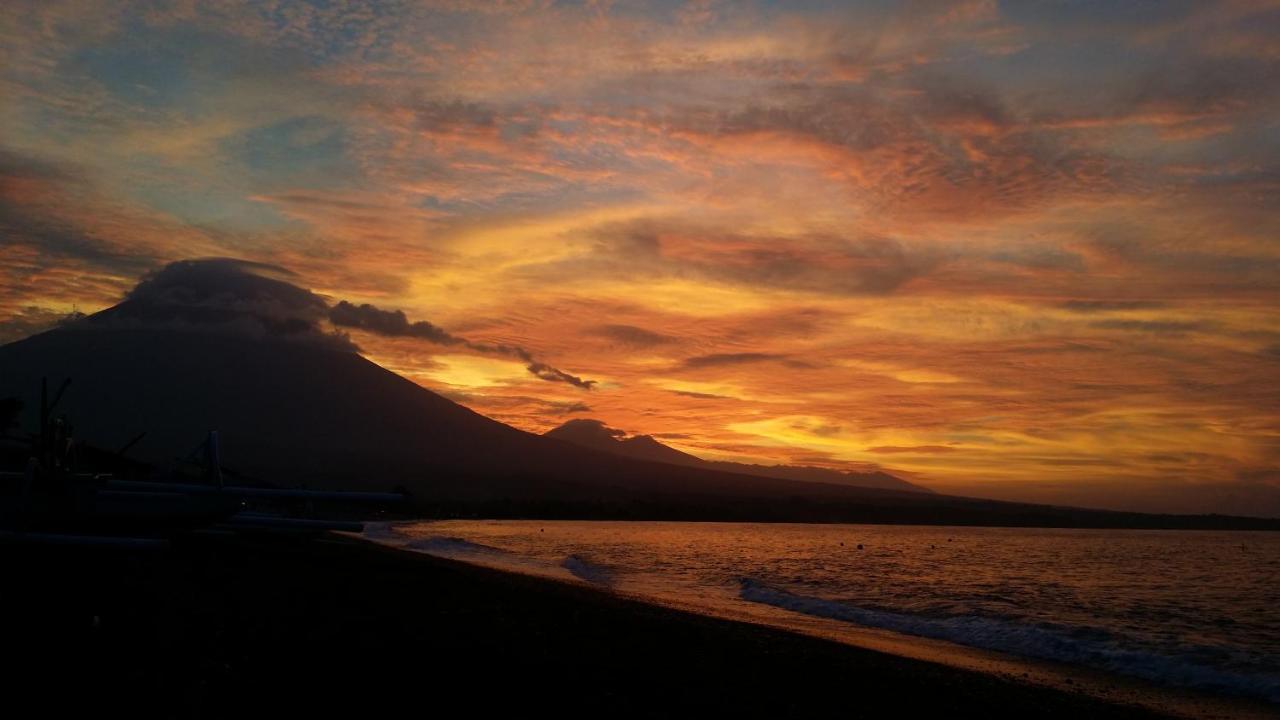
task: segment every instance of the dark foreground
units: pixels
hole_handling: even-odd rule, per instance
[[[574,716],[963,717],[1139,718],[1153,715],[1071,694],[748,625],[710,619],[614,598],[597,591],[385,550],[345,539],[320,542],[228,540],[195,542],[159,552],[0,545],[1,694],[9,707],[32,707],[34,716],[61,716],[75,710],[141,717],[373,716],[376,712],[451,717],[460,709],[482,716],[498,711]]]

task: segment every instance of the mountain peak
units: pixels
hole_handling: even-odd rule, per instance
[[[591,447],[601,447],[608,448],[627,434],[623,431],[610,427],[600,420],[583,418],[570,420],[543,434],[547,436]]]
[[[145,276],[119,304],[88,317],[79,326],[97,329],[105,328],[202,331],[256,338],[323,340],[347,350],[355,350],[345,339],[327,332],[322,324],[330,309],[324,298],[291,282],[297,278],[291,271],[272,265],[230,258],[207,258],[173,262]]]

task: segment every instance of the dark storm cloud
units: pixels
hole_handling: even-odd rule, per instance
[[[564,382],[588,390],[592,388],[596,381],[584,379],[564,372],[542,362],[532,362],[527,366],[527,370],[541,379],[556,382]]]
[[[325,332],[322,322],[327,321],[337,328],[356,329],[386,337],[411,337],[444,346],[464,347],[479,353],[511,357],[521,360],[531,374],[546,381],[559,382],[590,390],[595,383],[537,360],[527,349],[515,345],[469,341],[426,321],[410,322],[402,311],[381,309],[369,304],[357,305],[344,300],[332,306],[322,297],[291,282],[297,275],[279,266],[228,258],[177,261],[145,276],[121,304],[90,317],[87,324],[94,327],[160,327],[168,329],[202,329],[281,338],[303,338],[323,340],[350,351],[357,349],[345,336]]]
[[[741,353],[722,353],[705,355],[688,358],[680,366],[687,369],[694,369],[754,363],[785,359],[785,357],[777,354],[753,352],[743,352]]]
[[[524,428],[541,427],[552,412],[534,399],[592,399],[536,360],[609,369],[607,412],[630,406],[652,430],[685,430],[694,445],[762,461],[832,463],[891,457],[910,473],[1052,501],[1112,505],[1140,474],[1159,486],[1194,475],[1197,483],[1229,479],[1238,466],[1276,467],[1278,337],[1253,334],[1272,327],[1280,284],[1276,111],[1278,14],[1272,1],[1101,3],[1097,2],[691,3],[674,13],[666,4],[450,2],[260,4],[25,2],[2,23],[5,87],[0,142],[32,157],[0,157],[0,317],[19,317],[25,308],[106,307],[146,271],[178,258],[212,254],[284,259],[331,295],[411,311],[449,291],[451,313],[371,318],[400,339],[360,335],[398,368],[441,376],[447,353],[502,357],[524,382],[480,386],[470,404]],[[663,372],[717,381],[683,387],[750,389],[726,399],[652,382]],[[494,329],[493,318],[547,318],[536,340]],[[777,353],[774,361],[705,360],[702,369],[680,369],[686,358]],[[905,386],[904,376],[940,369],[964,382]],[[879,456],[864,447],[901,435],[915,451]],[[298,321],[308,337],[334,328],[305,309]],[[1110,466],[1058,469],[1056,458],[1100,458]],[[885,371],[848,372],[846,358],[884,361]],[[1078,494],[1033,491],[1034,487],[1098,481]],[[952,443],[958,449],[931,463],[920,448]],[[266,334],[263,322],[239,312],[233,325]],[[1152,468],[1142,453],[1168,451],[1171,465]],[[1172,460],[1180,449],[1206,450],[1213,458]],[[635,323],[638,329],[591,330],[609,323]],[[844,425],[827,439],[808,428]]]
[[[329,306],[323,298],[284,279],[297,277],[280,266],[231,258],[207,258],[172,262],[156,272],[150,273],[128,294],[127,300],[150,305],[177,305],[243,308],[266,314],[303,319],[313,323],[323,318]]]
[[[526,369],[538,378],[553,382],[563,382],[589,391],[597,381],[586,380],[539,361],[525,348],[515,345],[496,343],[474,342],[454,335],[427,321],[410,322],[404,312],[399,310],[384,310],[370,304],[355,305],[344,300],[331,307],[328,314],[329,321],[337,327],[352,328],[387,337],[410,337],[445,346],[462,346],[481,353],[514,357],[526,363]]]
[[[52,265],[76,261],[124,275],[135,275],[155,266],[155,259],[143,253],[118,249],[70,219],[63,208],[47,201],[46,196],[63,197],[68,191],[85,192],[90,186],[80,168],[70,164],[52,161],[0,147],[0,236],[6,244],[22,244],[38,249],[41,264]]]
[[[1280,65],[1274,58],[1261,55],[1229,57],[1184,56],[1173,53],[1128,82],[1108,92],[1093,93],[1093,97],[1062,96],[1070,105],[1037,118],[1036,122],[1046,127],[1103,128],[1125,126],[1146,126],[1158,129],[1165,137],[1178,139],[1227,133],[1233,126],[1264,122],[1280,98],[1280,86],[1272,80],[1280,70]],[[1234,153],[1253,149],[1228,141],[1222,145],[1223,150],[1235,144]]]
[[[455,100],[430,99],[404,105],[397,108],[399,111],[411,113],[415,127],[420,130],[435,130],[459,127],[492,127],[496,125],[499,113],[496,109],[485,104]]]
[[[145,276],[120,304],[90,317],[87,324],[96,327],[156,327],[170,329],[211,330],[266,337],[323,340],[347,350],[356,349],[344,337],[327,334],[320,325],[329,313],[328,303],[321,297],[288,281],[296,276],[279,266],[228,258],[176,261]]]
[[[1008,99],[995,89],[962,75],[918,68],[885,84],[873,83],[853,88],[801,84],[772,104],[725,111],[698,111],[670,119],[672,128],[706,138],[741,139],[748,148],[758,136],[791,138],[823,153],[824,161],[843,170],[841,177],[856,186],[865,200],[887,214],[908,208],[914,214],[961,218],[980,208],[984,217],[1028,207],[1055,196],[1093,194],[1125,179],[1121,162],[1059,142],[1009,106]]]
[[[777,288],[837,293],[878,295],[891,293],[926,270],[923,258],[910,256],[900,244],[890,239],[868,238],[853,240],[832,239],[821,243],[830,249],[827,257],[805,248],[787,248],[776,242],[742,250],[729,251],[723,259],[712,257],[701,268],[708,276],[740,284],[769,286]]]
[[[70,263],[82,263],[97,269],[124,275],[135,275],[155,266],[157,259],[146,253],[129,252],[116,248],[66,219],[47,215],[29,206],[11,201],[0,195],[0,235],[7,244],[24,245],[37,249],[42,266],[64,266]]]
[[[787,106],[751,107],[727,113],[718,117],[690,117],[691,127],[717,134],[731,135],[765,132],[785,132],[808,137],[833,145],[863,151],[890,145],[902,136],[906,128],[884,113],[883,106],[871,93],[860,90],[823,90],[809,103],[798,103]]]
[[[64,305],[101,306],[114,300],[127,288],[122,278],[136,277],[158,266],[163,261],[149,244],[121,242],[119,236],[131,236],[136,215],[104,200],[81,166],[0,148],[0,297],[37,299],[42,305],[59,301]],[[17,318],[10,328],[37,331],[44,329]],[[4,309],[11,313],[18,311],[11,305]]]
[[[866,448],[868,452],[880,454],[900,454],[943,453],[956,451],[956,447],[937,445],[920,445],[916,446],[875,446]]]
[[[735,399],[728,396],[697,392],[693,391],[677,390],[668,390],[666,391],[679,396],[705,400],[730,400]]]
[[[1107,320],[1093,323],[1090,326],[1101,329],[1131,331],[1161,334],[1181,334],[1189,332],[1204,331],[1214,329],[1214,324],[1205,322],[1165,321],[1126,320]]]
[[[892,294],[906,283],[929,272],[943,259],[935,253],[910,250],[895,239],[873,236],[850,238],[825,235],[798,237],[748,236],[653,220],[608,225],[597,229],[593,252],[587,256],[525,268],[523,272],[532,279],[559,279],[568,274],[694,278],[758,288],[762,287],[855,296]]]
[[[912,95],[911,108],[922,118],[945,125],[964,124],[972,128],[1000,131],[1010,131],[1018,128],[1020,122],[1001,96],[992,88],[979,85],[970,79],[947,76],[936,72],[922,73],[917,72],[913,83],[917,92]]]
[[[355,305],[344,300],[331,307],[328,320],[337,326],[354,328],[380,335],[394,337],[414,337],[442,345],[457,345],[466,344],[465,340],[455,336],[427,321],[409,322],[404,312],[399,310],[390,311],[380,309],[370,304]]]
[[[548,410],[557,414],[569,414],[592,411],[592,407],[582,402],[545,402],[544,400],[543,404]]]
[[[661,345],[675,342],[676,338],[635,326],[622,324],[607,324],[594,329],[594,333],[627,345],[642,347]]]
[[[64,163],[58,163],[13,151],[6,148],[0,147],[0,178],[34,178],[44,180],[67,182],[80,180],[80,176],[71,166]]]
[[[1132,101],[1136,106],[1175,110],[1193,114],[1232,112],[1273,101],[1280,90],[1274,80],[1279,64],[1274,58],[1256,57],[1215,58],[1196,57],[1178,59],[1150,71],[1142,76],[1132,89]]]
[[[1098,300],[1073,300],[1062,303],[1060,307],[1068,311],[1086,314],[1136,310],[1155,309],[1166,307],[1165,303],[1152,301]]]

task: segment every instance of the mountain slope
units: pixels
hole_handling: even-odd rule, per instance
[[[24,426],[33,427],[41,377],[74,379],[59,407],[72,421],[77,436],[103,447],[119,447],[140,432],[148,433],[129,455],[161,464],[191,451],[211,428],[220,430],[224,463],[235,470],[279,485],[382,490],[405,486],[423,508],[442,508],[494,516],[681,518],[690,519],[890,522],[1111,527],[1214,527],[1239,525],[1222,518],[1157,516],[1072,509],[783,480],[624,457],[517,430],[470,411],[348,351],[305,341],[257,339],[215,333],[95,327],[62,328],[0,347],[0,397],[16,395],[26,403]]]
[[[23,426],[34,428],[43,376],[56,386],[64,377],[73,380],[57,411],[68,416],[77,437],[101,448],[117,448],[145,431],[129,456],[161,465],[192,451],[212,428],[220,431],[223,464],[239,473],[277,485],[379,490],[403,487],[412,492],[418,514],[462,513],[496,517],[592,517],[1128,527],[1280,527],[1280,521],[1242,521],[1206,516],[1155,516],[950,497],[925,493],[798,481],[729,472],[688,462],[690,457],[649,439],[627,444],[635,458],[521,431],[471,411],[361,357],[349,340],[326,333],[320,320],[328,306],[323,299],[266,272],[281,272],[235,261],[178,262],[144,281],[121,304],[80,321],[0,347],[0,398],[16,396],[25,403]]]
[[[382,489],[404,484],[421,499],[479,499],[495,497],[605,499],[654,494],[711,495],[831,494],[827,488],[699,469],[640,462],[527,433],[482,416],[390,372],[349,351],[306,340],[257,339],[219,333],[141,328],[98,328],[90,324],[51,331],[0,348],[0,396],[18,395],[27,407],[24,425],[33,426],[41,377],[73,379],[58,409],[67,414],[78,436],[103,447],[119,447],[141,432],[147,433],[129,455],[162,464],[189,453],[211,428],[220,430],[223,459],[229,468],[275,483],[319,487],[354,486]]]
[[[704,462],[699,458],[667,446],[646,435],[623,437],[625,433],[608,427],[598,420],[574,419],[546,432],[544,436],[572,443],[576,445],[636,459],[688,466],[697,466]]]
[[[598,420],[573,419],[543,434],[586,447],[632,458],[741,474],[816,483],[928,493],[932,491],[883,472],[859,473],[807,466],[763,465],[706,460],[670,447],[647,435],[625,437],[625,433],[608,427]]]

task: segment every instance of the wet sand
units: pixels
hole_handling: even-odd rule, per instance
[[[185,542],[163,551],[0,545],[0,630],[4,639],[3,690],[7,703],[32,703],[47,717],[78,711],[128,713],[135,717],[375,716],[379,714],[519,713],[525,715],[638,717],[745,716],[1149,718],[1162,715],[1085,695],[739,622],[711,618],[623,599],[592,589],[391,550],[344,538],[308,541],[224,539]]]

